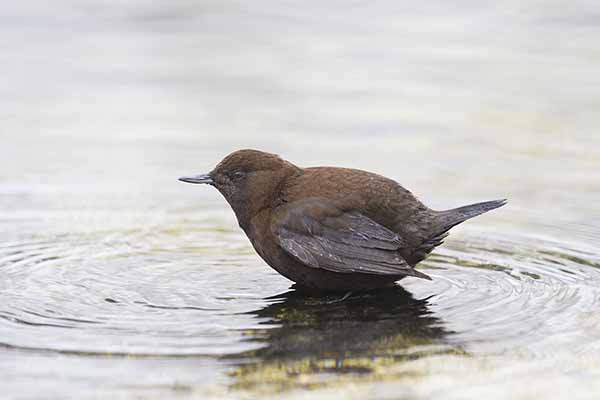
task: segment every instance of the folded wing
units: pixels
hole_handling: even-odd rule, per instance
[[[395,233],[365,216],[354,211],[342,211],[325,199],[312,198],[289,204],[272,225],[274,234],[279,245],[289,254],[307,266],[323,269],[339,273],[358,273],[382,275],[407,275],[430,279],[427,275],[415,270],[400,255],[399,250],[403,245],[402,239]]]

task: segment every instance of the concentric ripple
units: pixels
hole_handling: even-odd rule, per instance
[[[311,307],[295,299],[268,296],[287,291],[289,283],[269,269],[254,253],[241,233],[208,225],[195,227],[182,223],[174,227],[81,235],[66,235],[7,242],[0,245],[0,330],[1,346],[79,354],[135,355],[140,356],[243,355],[250,350],[273,346],[273,338],[263,332],[291,322],[279,313],[266,312],[276,304],[287,310],[299,307],[310,313]],[[449,241],[421,266],[435,279],[431,282],[407,278],[402,284],[416,299],[427,299],[422,312],[431,312],[447,333],[438,335],[445,342],[472,351],[494,352],[515,349],[541,354],[563,346],[573,351],[584,351],[598,346],[592,336],[600,330],[596,313],[600,308],[600,261],[592,249],[568,247],[554,238],[471,232],[459,239]],[[335,320],[339,309],[331,307],[322,321],[310,319],[307,323],[317,332],[325,322]],[[319,356],[318,334],[302,350],[302,356]],[[372,318],[388,318],[395,313],[394,308],[373,312]],[[360,307],[362,299],[355,298],[346,305]],[[404,303],[401,296],[385,300]],[[391,333],[386,331],[378,336],[386,337]],[[354,320],[356,327],[364,321]]]
[[[498,351],[519,349],[540,354],[557,351],[561,347],[574,351],[582,351],[597,346],[595,336],[599,329],[589,330],[587,325],[599,322],[594,316],[600,309],[600,257],[580,243],[576,246],[569,246],[554,238],[529,235],[509,234],[494,234],[486,231],[470,235],[462,241],[451,241],[422,265],[434,279],[431,287],[415,282],[406,283],[406,287],[417,295],[429,293],[434,294],[430,301],[432,310],[441,315],[455,334],[451,339],[466,345],[470,351]]]
[[[264,302],[258,294],[278,290],[265,288],[268,281],[264,277],[273,273],[268,268],[262,268],[256,256],[249,251],[247,241],[237,232],[201,228],[180,227],[175,230],[130,231],[71,236],[67,235],[50,238],[4,243],[0,247],[0,337],[1,345],[8,347],[76,353],[179,356],[227,353],[249,348],[247,344],[242,344],[234,330],[255,326],[251,318],[242,315]],[[286,282],[275,277],[275,286]],[[170,248],[168,243],[177,243],[177,249]],[[226,315],[239,315],[232,319]]]

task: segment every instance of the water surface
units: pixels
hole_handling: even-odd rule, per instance
[[[343,396],[347,398],[597,398],[600,393],[600,178],[598,21],[600,14],[595,2],[507,2],[491,7],[475,1],[433,2],[421,7],[395,2],[330,2],[324,5],[271,2],[254,5],[238,2],[107,2],[91,1],[12,4],[2,11],[0,114],[0,372],[2,398],[286,398]],[[433,208],[442,209],[494,198],[510,198],[507,206],[455,228],[446,243],[419,265],[434,281],[406,278],[396,289],[354,295],[347,299],[303,293],[268,267],[252,249],[220,195],[212,188],[180,184],[177,176],[207,171],[228,152],[245,146],[275,152],[300,165],[336,165],[367,169],[398,180]]]

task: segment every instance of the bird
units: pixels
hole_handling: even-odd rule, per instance
[[[297,287],[320,291],[345,292],[365,291],[394,285],[402,278],[413,277],[431,280],[429,276],[414,267],[443,242],[451,228],[473,217],[505,205],[506,199],[482,202],[442,211],[436,211],[427,207],[410,192],[395,181],[378,174],[357,169],[334,167],[317,167],[301,168],[275,154],[251,149],[241,149],[228,155],[209,173],[182,177],[178,180],[188,183],[212,185],[221,193],[235,214],[239,225],[260,257],[277,272],[295,283]]]

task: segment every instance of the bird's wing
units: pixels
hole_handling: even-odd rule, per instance
[[[311,198],[287,204],[272,223],[272,231],[279,245],[292,256],[309,267],[320,268],[339,273],[358,273],[382,275],[409,275],[429,279],[427,275],[415,270],[400,255],[399,250],[403,245],[402,239],[395,233],[356,211],[343,211],[325,199]]]

